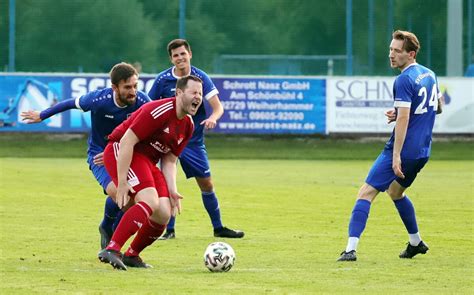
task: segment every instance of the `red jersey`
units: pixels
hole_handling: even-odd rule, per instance
[[[176,109],[176,97],[154,101],[145,104],[136,111],[126,120],[114,129],[114,131],[108,136],[109,141],[118,142],[129,128],[133,131],[140,140],[134,147],[134,152],[138,152],[146,156],[156,163],[168,152],[172,152],[175,156],[179,156],[193,134],[194,126],[193,120],[191,116],[187,115],[181,120],[177,118]]]

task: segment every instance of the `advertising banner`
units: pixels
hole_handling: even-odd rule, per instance
[[[226,112],[219,121],[215,132],[228,133],[256,133],[260,134],[271,133],[289,133],[310,134],[326,132],[326,101],[325,95],[326,89],[325,79],[283,78],[235,78],[212,78],[220,92],[219,96]]]
[[[388,109],[393,108],[393,96],[392,92],[394,77],[332,77],[327,79],[327,127],[329,133],[387,133],[392,132],[394,124],[387,124],[384,112]],[[439,88],[444,97],[443,113],[436,117],[434,132],[439,133],[474,134],[474,78],[452,78],[438,77]]]
[[[387,124],[383,111],[393,107],[392,89],[394,77],[330,77],[326,79],[302,77],[212,77],[220,93],[219,97],[226,111],[213,132],[224,133],[275,134],[376,133],[390,133],[394,124]],[[93,90],[111,86],[108,74],[0,74],[0,132],[34,131],[47,132],[87,132],[90,128],[90,114],[76,109],[58,114],[38,124],[26,124],[21,121],[20,112],[30,110],[43,110],[62,100],[79,97]],[[474,78],[450,78],[440,77],[439,87],[444,96],[443,114],[436,117],[434,133],[447,133],[470,134],[474,133]],[[138,89],[146,92],[150,89],[154,80],[155,75],[140,75]],[[204,103],[209,112],[209,104]]]
[[[326,129],[325,91],[325,79],[269,78],[237,78],[213,77],[214,82],[220,92],[219,97],[225,109],[224,116],[220,119],[214,132],[225,133],[302,133],[306,134],[319,133],[325,133]],[[21,121],[20,113],[29,110],[43,110],[65,99],[76,98],[96,89],[107,87],[111,85],[108,75],[104,74],[96,75],[42,75],[38,74],[26,75],[0,75],[0,131],[83,132],[87,132],[90,127],[90,114],[76,109],[58,114],[38,124],[26,124]],[[143,91],[148,92],[154,80],[155,75],[141,75],[138,88]],[[210,113],[209,103],[203,102]]]
[[[41,111],[63,100],[79,97],[91,91],[101,88],[110,87],[111,83],[108,74],[87,75],[73,74],[72,75],[66,74],[48,75],[36,74],[27,75],[23,74],[5,75],[0,75],[0,132],[19,132],[23,131],[30,132],[88,132],[91,124],[90,113],[75,109],[61,113],[51,117],[40,123],[32,124],[26,124],[22,122],[20,114],[24,111],[33,110]],[[141,78],[138,86],[139,90],[143,90],[151,88],[154,76]]]

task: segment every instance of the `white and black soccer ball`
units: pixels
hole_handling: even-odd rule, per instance
[[[209,244],[205,251],[204,256],[204,262],[206,267],[212,272],[226,272],[230,270],[233,266],[236,258],[235,253],[233,249],[229,244],[222,242],[215,242],[210,244]]]

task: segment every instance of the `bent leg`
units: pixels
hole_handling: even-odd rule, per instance
[[[140,229],[147,221],[153,212],[158,206],[158,197],[155,188],[148,187],[138,192],[134,199],[138,202],[125,212],[118,226],[111,239],[111,241],[107,247],[108,250],[120,251],[120,250],[128,239]],[[156,197],[156,201],[152,200]]]
[[[125,254],[127,256],[138,256],[141,252],[145,248],[150,245],[161,236],[167,224],[171,214],[171,206],[170,201],[168,197],[159,197],[159,205],[158,207],[149,218],[138,231],[138,232]]]
[[[374,200],[378,193],[378,190],[377,190],[368,184],[366,182],[359,190],[358,198],[353,208],[349,224],[348,231],[349,239],[346,248],[346,252],[356,251],[360,237],[366,226],[369,214],[372,201]]]
[[[410,245],[415,246],[419,245],[421,241],[421,237],[419,233],[416,217],[415,209],[409,197],[403,192],[407,189],[403,187],[396,181],[393,181],[387,192],[393,201],[396,207],[408,233],[409,237],[409,241]]]
[[[214,191],[212,180],[210,176],[205,178],[195,177],[196,181],[200,188],[202,197],[202,201],[205,208],[211,220],[214,229],[218,229],[223,227],[219,205],[217,197]]]

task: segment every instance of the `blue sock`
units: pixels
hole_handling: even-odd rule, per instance
[[[349,237],[355,237],[360,238],[361,235],[365,228],[370,210],[371,203],[367,200],[362,199],[358,199],[355,204],[352,213],[349,225]]]
[[[100,225],[104,230],[111,234],[113,231],[112,227],[116,219],[118,213],[121,211],[118,206],[113,200],[110,196],[108,196],[105,202],[104,212],[104,216],[102,221]]]
[[[173,231],[174,233],[175,222],[176,218],[173,216],[171,216],[169,221],[167,225],[167,230],[168,232]]]
[[[418,228],[416,219],[415,210],[413,205],[409,198],[405,195],[404,197],[398,200],[395,200],[394,203],[405,226],[409,234],[413,234],[418,233]]]
[[[117,214],[117,215],[112,227],[113,232],[115,232],[116,229],[122,218],[124,214],[124,213],[121,209]]]
[[[218,200],[214,192],[202,192],[202,199],[204,206],[207,211],[212,223],[214,229],[220,228],[223,227],[221,220],[221,218]]]

